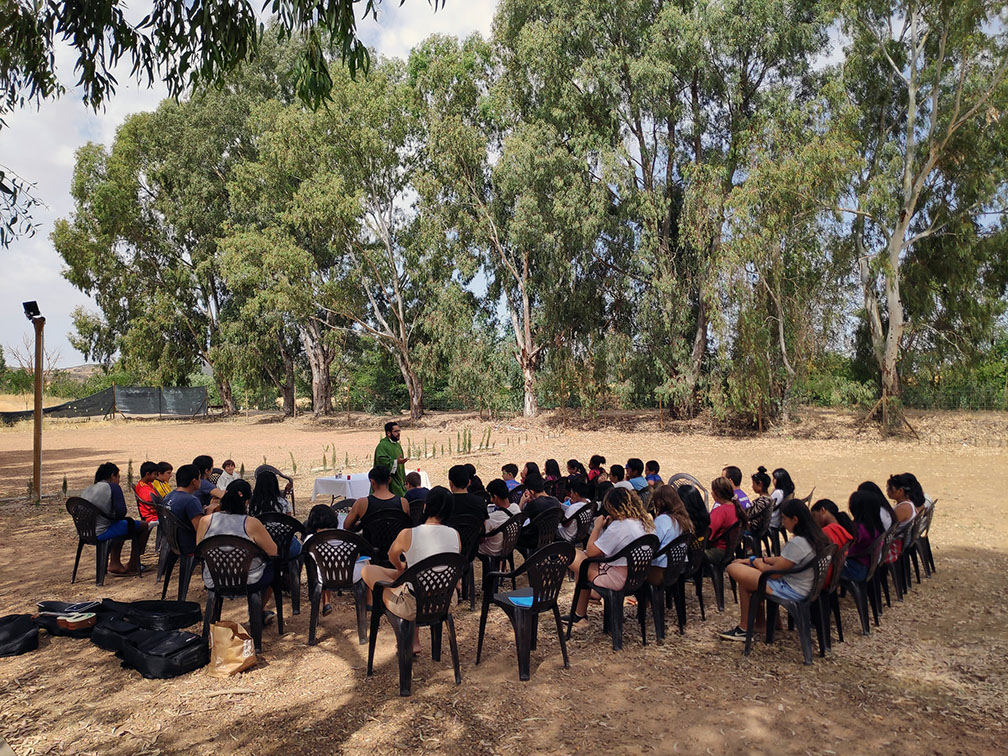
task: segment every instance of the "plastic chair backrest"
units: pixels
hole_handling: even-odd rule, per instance
[[[563,516],[562,508],[558,507],[553,507],[539,514],[530,521],[527,527],[531,530],[536,533],[537,541],[536,550],[548,545],[557,539],[557,528]]]
[[[653,560],[664,556],[667,560],[663,577],[663,584],[666,588],[677,582],[680,576],[687,570],[690,565],[689,555],[690,551],[690,539],[696,540],[692,533],[684,533],[669,542],[656,553]]]
[[[90,502],[80,497],[69,497],[65,505],[68,512],[73,519],[80,541],[93,545],[97,543],[96,526],[99,510]]]
[[[806,600],[810,602],[815,600],[820,594],[825,584],[827,577],[829,568],[833,561],[836,550],[836,546],[831,543],[821,553],[817,555],[813,564],[814,576],[813,587]]]
[[[518,513],[510,516],[509,519],[494,529],[499,531],[502,538],[501,547],[499,553],[502,555],[510,555],[515,549],[522,527],[525,516],[523,512],[519,511]]]
[[[533,595],[533,600],[530,611],[540,612],[552,607],[556,604],[568,567],[574,559],[574,546],[570,543],[562,541],[550,544],[532,553],[525,561],[522,569],[526,570]]]
[[[696,488],[703,496],[705,505],[710,509],[710,503],[709,494],[707,490],[696,478],[689,474],[685,473],[677,473],[668,480],[667,484],[675,486],[677,490],[686,485],[690,485]]]
[[[178,531],[183,528],[187,529],[193,533],[193,540],[195,540],[195,534],[191,526],[184,522],[168,508],[162,504],[155,504],[155,509],[158,514],[158,527],[161,531],[161,535],[168,545],[171,550],[177,555],[181,556],[182,552],[179,544]]]
[[[291,544],[296,534],[300,534],[304,538],[306,532],[302,523],[291,516],[281,513],[262,513],[258,518],[272,538],[278,549],[278,558],[283,561],[288,561]]]
[[[589,503],[579,509],[572,516],[562,520],[560,524],[565,525],[571,522],[575,522],[577,527],[576,535],[569,542],[577,543],[585,540],[590,534],[593,527],[595,515],[594,507]]]
[[[657,536],[651,533],[634,540],[611,558],[626,558],[627,575],[625,584],[621,590],[625,595],[637,591],[643,583],[647,575],[648,569],[659,547],[660,542]]]
[[[824,586],[823,590],[826,594],[830,594],[836,591],[840,584],[841,578],[841,573],[849,551],[852,541],[846,541],[842,547],[835,550],[830,569],[828,569],[828,583]]]
[[[872,543],[870,551],[869,569],[867,570],[865,581],[870,581],[883,560],[887,547],[887,540],[890,531],[884,531],[877,536]]]
[[[368,550],[368,544],[360,535],[343,530],[331,529],[317,532],[306,539],[303,551],[310,575],[313,568],[324,590],[352,589],[354,568],[358,558]]]
[[[247,592],[249,572],[253,562],[257,557],[268,564],[270,559],[260,547],[248,539],[227,535],[219,535],[206,538],[197,545],[195,553],[197,557],[202,559],[210,575],[217,592],[224,594],[239,594]]]
[[[220,468],[214,467],[208,475],[208,479],[216,486],[218,482],[220,477],[224,471]]]
[[[375,559],[382,562],[388,561],[388,553],[389,549],[401,531],[412,527],[412,522],[409,515],[400,510],[386,510],[377,513],[367,519],[367,522],[363,524],[363,535],[372,548],[371,556]]]
[[[473,515],[462,515],[451,519],[449,525],[459,533],[462,554],[468,562],[474,559],[479,544],[480,538],[484,531],[484,522]]]
[[[437,621],[450,612],[456,585],[461,577],[464,565],[464,557],[460,554],[445,553],[431,556],[408,568],[397,579],[393,585],[402,585],[408,583],[412,586],[416,604],[416,623],[423,624]]]

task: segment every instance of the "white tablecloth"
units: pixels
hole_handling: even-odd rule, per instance
[[[358,473],[315,478],[312,499],[322,496],[328,496],[340,499],[354,499],[366,496],[370,493],[370,482],[366,473]],[[425,471],[407,469],[407,473],[417,471],[421,478],[421,485],[429,488],[430,484],[429,477]]]

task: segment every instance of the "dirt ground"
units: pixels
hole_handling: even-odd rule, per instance
[[[687,632],[656,645],[652,626],[644,647],[628,607],[624,651],[615,653],[601,629],[601,610],[590,609],[590,624],[577,627],[569,644],[571,667],[564,670],[555,634],[544,620],[529,682],[519,683],[511,627],[502,613],[491,609],[482,664],[474,664],[479,612],[455,609],[464,681],[455,686],[447,650],[436,664],[427,650],[415,664],[412,698],[399,699],[393,633],[384,623],[379,636],[374,677],[365,676],[367,646],[357,646],[351,598],[337,599],[334,613],[321,621],[319,646],[307,647],[308,610],[288,620],[284,637],[267,627],[261,664],[234,679],[217,680],[203,670],[169,681],[146,680],[85,640],[42,636],[38,652],[0,660],[0,733],[17,753],[287,753],[445,751],[453,753],[596,752],[767,753],[1002,753],[1008,730],[1005,664],[1008,648],[1003,592],[1008,568],[1008,527],[1001,500],[1008,485],[1008,416],[994,413],[914,415],[911,420],[921,437],[882,440],[843,413],[806,411],[801,421],[757,438],[716,435],[702,422],[676,425],[633,413],[593,421],[551,415],[533,424],[517,419],[491,425],[491,448],[468,455],[486,482],[508,461],[581,458],[596,452],[621,463],[629,456],[658,459],[664,474],[687,470],[706,483],[730,462],[751,473],[759,464],[788,467],[802,496],[810,490],[843,504],[858,482],[913,470],[938,503],[931,537],[938,571],[882,616],[881,626],[863,638],[851,601],[843,600],[845,642],[804,668],[795,634],[783,631],[773,646],[759,644],[746,660],[739,645],[715,638],[738,618],[730,598],[722,616],[706,581],[707,621],[701,623],[695,598],[689,595]],[[97,464],[110,458],[124,469],[150,458],[180,464],[203,452],[253,468],[265,459],[295,475],[298,515],[306,515],[313,478],[335,460],[340,471],[365,471],[380,434],[380,419],[355,416],[323,423],[256,418],[211,422],[45,422],[43,492],[54,495],[37,508],[21,502],[30,472],[31,426],[0,429],[0,545],[0,614],[32,611],[38,599],[149,598],[160,594],[152,576],[108,579],[100,589],[87,579],[94,562],[90,548],[82,558],[83,581],[69,584],[76,539],[59,494],[65,474],[71,495],[85,485]],[[415,445],[437,447],[437,456],[416,463],[441,484],[452,458],[441,453],[463,428],[471,428],[474,448],[487,426],[472,416],[436,415],[402,434]],[[244,603],[227,602],[224,618],[246,622]],[[189,598],[200,601],[206,596],[196,577]],[[567,582],[560,604],[567,611],[573,585]],[[151,547],[143,562],[155,564]]]

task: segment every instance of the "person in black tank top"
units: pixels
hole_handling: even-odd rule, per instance
[[[372,493],[368,496],[357,499],[352,506],[344,522],[345,530],[351,530],[360,525],[366,526],[369,519],[381,512],[395,510],[401,511],[409,515],[408,502],[389,491],[390,473],[389,468],[382,466],[378,466],[369,471],[369,477],[372,487]]]

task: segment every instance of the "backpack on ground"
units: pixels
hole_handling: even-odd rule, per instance
[[[105,650],[120,654],[123,650],[125,643],[139,632],[143,632],[142,628],[120,617],[108,615],[102,617],[92,631],[90,638],[92,643]]]
[[[29,614],[17,614],[0,617],[0,657],[20,655],[38,648],[38,626]]]
[[[123,668],[137,669],[147,679],[161,679],[172,678],[196,670],[209,664],[210,654],[208,643],[199,635],[184,631],[156,631],[141,629],[130,634],[124,641],[121,655]]]

